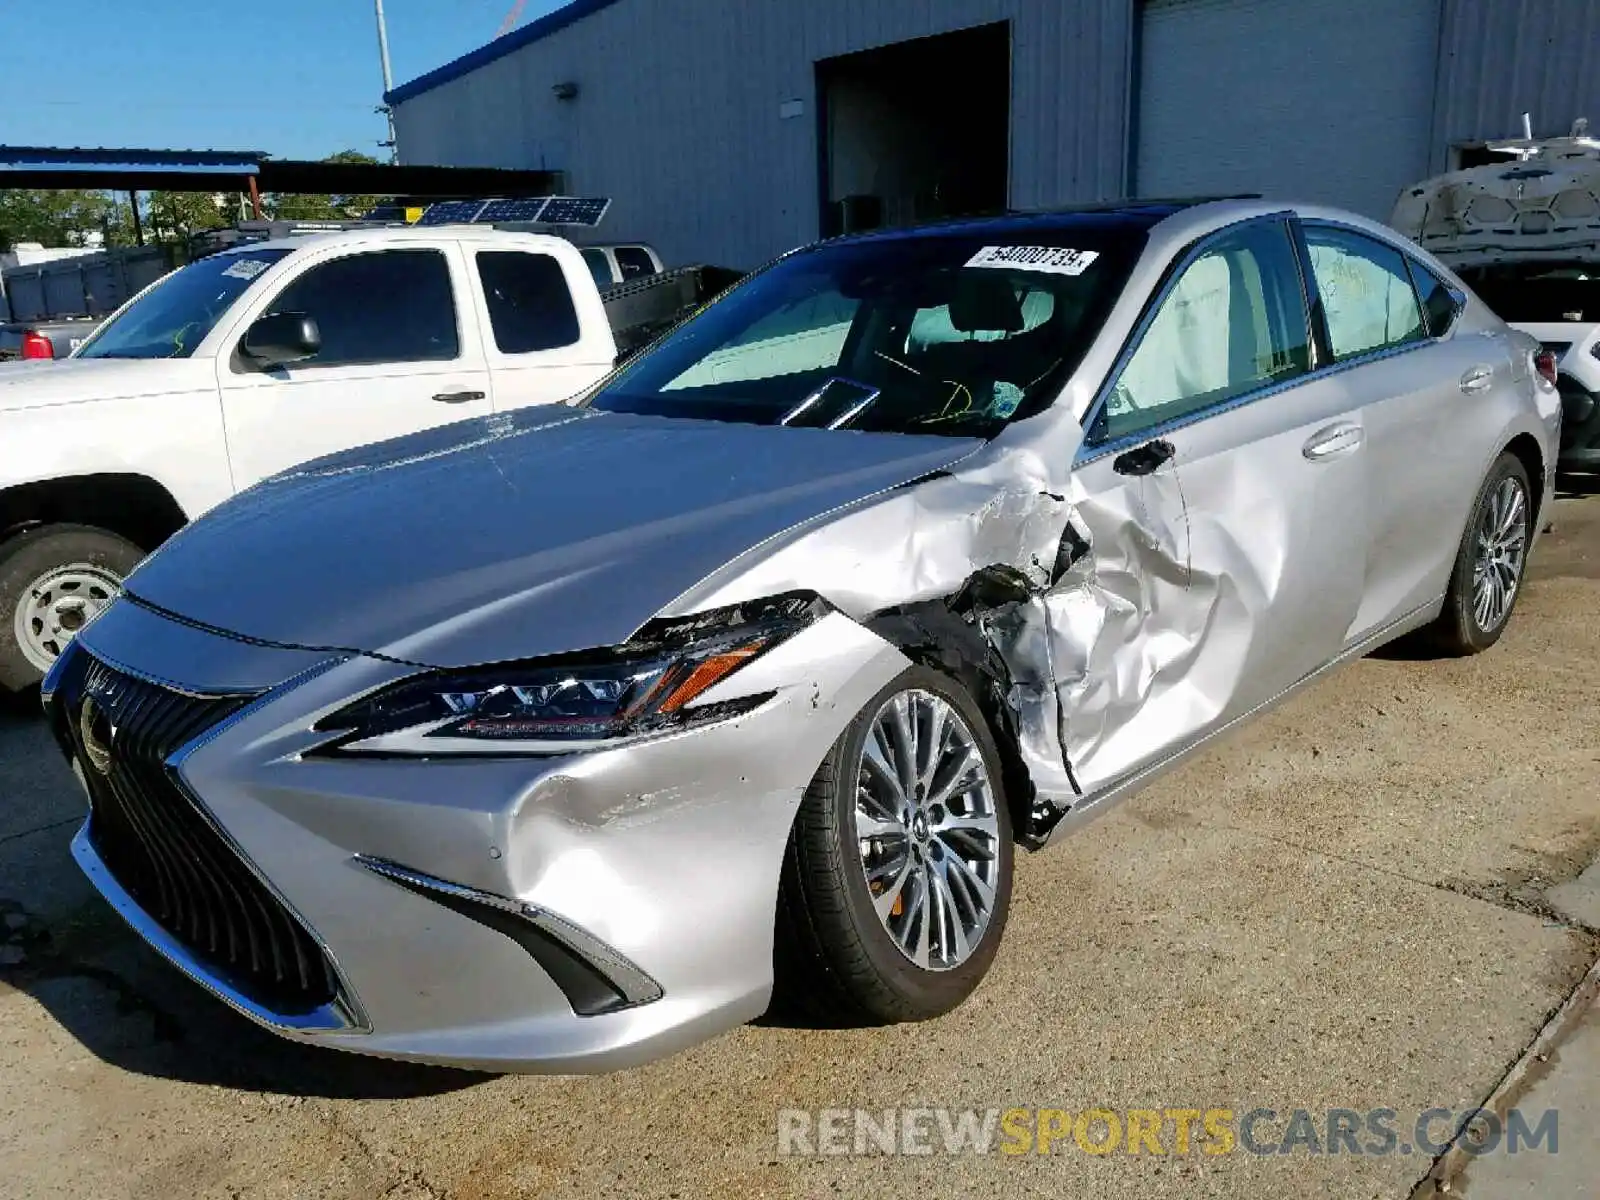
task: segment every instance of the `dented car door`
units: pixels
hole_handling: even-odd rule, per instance
[[[1090,547],[1049,596],[1064,754],[1079,788],[1089,796],[1172,754],[1265,702],[1340,654],[1361,599],[1366,535],[1362,497],[1360,404],[1336,379],[1313,376],[1314,354],[1306,297],[1288,224],[1270,217],[1227,229],[1194,247],[1150,311],[1093,411],[1075,477],[1077,513]]]

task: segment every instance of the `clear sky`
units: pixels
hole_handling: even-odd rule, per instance
[[[289,158],[318,158],[349,147],[377,155],[386,128],[374,109],[382,97],[373,0],[262,0],[228,3],[197,0],[0,0],[0,144],[64,146],[255,150]],[[491,40],[514,5],[514,0],[385,0],[395,84],[403,83]],[[527,0],[521,24],[561,6],[562,0]]]

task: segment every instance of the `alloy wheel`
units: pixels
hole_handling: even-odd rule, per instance
[[[970,958],[988,930],[994,913],[1000,866],[999,823],[995,791],[982,750],[963,716],[941,695],[914,688],[894,694],[882,705],[868,728],[856,771],[854,822],[861,863],[877,917],[903,955],[919,968],[937,971],[954,969]]]
[[[1499,482],[1484,509],[1477,536],[1477,550],[1474,560],[1472,593],[1474,622],[1486,633],[1498,629],[1508,616],[1519,587],[1525,560],[1528,531],[1528,508],[1526,492],[1519,479],[1509,476]]]

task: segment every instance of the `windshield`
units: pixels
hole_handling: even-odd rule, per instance
[[[750,423],[989,437],[1011,420],[1034,414],[1051,402],[1098,332],[1145,241],[1142,229],[1087,223],[1023,232],[1028,244],[998,244],[1004,237],[934,233],[828,244],[783,260],[730,291],[625,367],[587,402],[605,410]]]
[[[1560,323],[1600,321],[1600,262],[1568,261],[1542,261],[1538,262],[1503,263],[1460,269],[1460,276],[1502,320],[1522,323]]]
[[[244,291],[274,263],[290,252],[286,249],[260,249],[202,259],[168,275],[116,317],[104,323],[76,353],[79,358],[154,359],[187,358]]]

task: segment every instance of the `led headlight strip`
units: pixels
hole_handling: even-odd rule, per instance
[[[318,722],[316,729],[340,735],[319,752],[401,755],[492,754],[563,754],[611,746],[749,712],[771,697],[771,691],[710,704],[695,704],[706,692],[825,614],[828,606],[813,594],[801,592],[686,617],[653,620],[622,646],[528,661],[415,675],[361,698]]]

